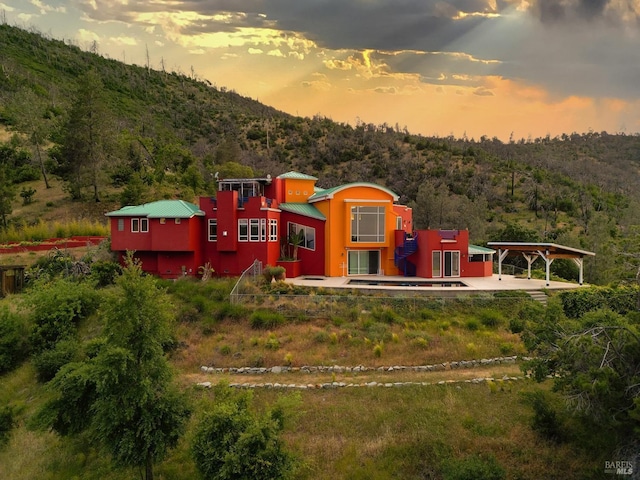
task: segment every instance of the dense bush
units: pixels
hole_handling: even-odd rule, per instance
[[[570,318],[580,318],[587,312],[606,307],[617,313],[624,314],[637,310],[637,306],[639,291],[639,287],[633,286],[594,287],[584,288],[567,291],[560,293],[563,309],[566,316]]]
[[[265,310],[257,310],[252,313],[249,319],[250,321],[251,328],[256,329],[269,329],[274,328],[283,324],[285,320],[284,316],[276,312],[269,311]]]
[[[534,415],[532,419],[532,429],[544,438],[556,442],[563,441],[564,435],[562,423],[557,414],[555,409],[546,395],[541,391],[536,391],[528,395],[527,399],[533,409]]]
[[[11,430],[15,424],[14,415],[14,411],[8,406],[4,406],[0,411],[0,446],[1,446],[8,442]]]
[[[47,382],[54,378],[60,369],[65,365],[73,361],[78,359],[81,351],[80,345],[75,339],[61,340],[52,348],[42,351],[34,356],[33,361],[37,374],[38,381],[43,382]]]
[[[53,348],[61,340],[75,337],[78,322],[92,313],[97,309],[100,299],[99,294],[90,284],[72,281],[67,279],[60,279],[52,282],[40,282],[31,289],[26,298],[27,305],[31,306],[31,312],[34,326],[31,335],[31,341],[35,351],[40,352]]]
[[[284,427],[284,411],[278,407],[260,416],[250,410],[251,393],[247,392],[232,396],[228,394],[219,395],[219,387],[216,394],[216,402],[197,427],[192,446],[192,451],[196,466],[203,478],[219,480],[269,480],[277,478],[283,480],[293,477],[295,463],[294,458],[286,449],[280,434]]]
[[[103,287],[114,284],[116,277],[122,273],[122,267],[117,262],[107,261],[97,261],[91,264],[91,277],[95,279],[98,287]]]
[[[0,374],[10,371],[26,358],[29,352],[28,332],[29,332],[25,318],[18,314],[11,311],[5,307],[0,310]]]

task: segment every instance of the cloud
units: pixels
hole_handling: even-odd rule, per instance
[[[571,95],[628,99],[638,99],[637,80],[640,76],[640,0],[271,0],[174,0],[167,2],[140,0],[74,0],[86,20],[107,24],[116,23],[153,32],[155,40],[196,52],[219,49],[221,59],[248,53],[265,54],[283,60],[322,61],[326,69],[334,74],[369,82],[368,89],[384,88],[379,80],[393,80],[394,87],[399,89],[419,78],[423,84],[450,86],[484,97],[495,90],[483,90],[489,77],[498,77],[526,86],[534,86],[552,97],[565,98]],[[31,0],[33,5],[45,8],[44,0]]]
[[[38,9],[39,9],[41,15],[45,15],[45,14],[54,12],[61,13],[65,13],[67,9],[63,6],[55,7],[45,4],[40,0],[30,0],[30,3]]]
[[[551,24],[580,22],[585,21],[590,22],[598,20],[606,21],[616,25],[629,23],[637,26],[640,15],[640,3],[636,0],[530,0],[528,4],[530,12],[537,16],[541,22]]]

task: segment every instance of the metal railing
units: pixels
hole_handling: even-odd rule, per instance
[[[478,308],[492,307],[497,306],[504,307],[532,301],[531,297],[525,294],[521,296],[500,296],[492,294],[480,294],[456,296],[392,296],[360,294],[355,292],[341,295],[327,294],[315,292],[311,294],[277,293],[257,293],[254,288],[253,293],[239,293],[232,298],[232,303],[240,303],[250,308],[270,309],[288,318],[300,319],[315,318],[342,317],[346,320],[359,317],[362,312],[370,312],[375,316],[380,315],[383,321],[391,321],[395,315],[417,318],[424,316],[429,317],[428,311],[440,311],[453,304],[472,306]]]
[[[241,275],[230,293],[230,302],[233,304],[238,303],[245,290],[251,290],[247,288],[250,285],[254,285],[258,283],[258,277],[262,275],[262,262],[256,259]]]

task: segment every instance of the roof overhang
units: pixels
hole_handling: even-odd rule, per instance
[[[488,242],[486,245],[503,250],[509,250],[508,254],[521,254],[538,255],[542,253],[547,257],[553,259],[565,258],[569,259],[576,258],[583,258],[586,256],[595,256],[596,253],[553,243],[519,242]]]

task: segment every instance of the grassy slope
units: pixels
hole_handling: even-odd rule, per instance
[[[601,444],[593,451],[582,450],[572,443],[555,444],[539,437],[530,427],[532,412],[525,400],[526,393],[541,387],[525,380],[516,382],[473,384],[468,383],[397,388],[374,388],[312,389],[300,393],[302,401],[295,424],[286,433],[286,440],[304,462],[299,478],[367,478],[440,479],[445,466],[473,455],[494,456],[510,478],[528,479],[549,478],[599,478],[606,451]],[[422,364],[502,355],[506,343],[517,353],[523,351],[519,339],[507,331],[508,315],[503,314],[497,327],[468,328],[471,311],[436,311],[425,319],[397,318],[392,323],[382,323],[362,312],[350,321],[300,319],[269,330],[251,330],[246,312],[234,320],[211,321],[221,308],[233,313],[224,302],[199,303],[202,313],[178,324],[179,349],[171,355],[178,381],[194,403],[194,416],[178,448],[157,469],[157,478],[170,479],[195,478],[195,468],[189,454],[190,431],[215,394],[195,387],[196,381],[252,381],[248,378],[201,375],[199,365],[241,366],[259,357],[265,366],[282,365],[285,353],[292,353],[293,364],[388,365]],[[13,373],[0,377],[0,406],[9,403],[17,409],[19,422],[8,445],[0,450],[0,478],[25,479],[40,478],[56,480],[73,478],[115,480],[132,478],[137,472],[114,470],[104,453],[88,438],[61,439],[50,433],[32,432],[27,427],[30,418],[47,397],[47,389],[36,384],[34,368],[28,362]],[[280,375],[263,376],[257,381],[302,383],[388,381],[435,381],[489,376],[518,375],[517,366],[509,365],[421,374],[370,374],[321,375],[304,377]],[[230,283],[225,281],[204,286],[187,282],[172,288],[183,315],[187,310],[179,299],[189,290],[193,297],[224,298]],[[258,408],[272,403],[281,392],[265,389],[254,392]],[[382,356],[376,357],[365,337],[386,341]],[[100,326],[93,318],[82,327],[83,337],[95,335]],[[269,348],[264,340],[271,334],[282,342],[279,349]],[[428,340],[428,346],[414,344],[417,333]],[[15,306],[16,297],[4,301]]]

